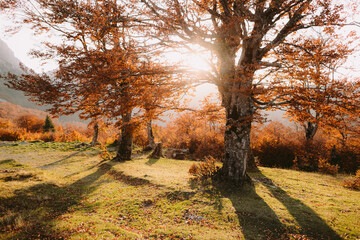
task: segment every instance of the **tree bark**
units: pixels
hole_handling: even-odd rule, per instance
[[[148,143],[146,147],[146,149],[154,149],[156,145],[155,142],[153,132],[152,126],[152,122],[150,119],[149,122],[147,124],[147,129]]]
[[[227,116],[225,135],[225,154],[224,163],[222,169],[222,174],[225,180],[238,184],[247,181],[248,177],[246,173],[247,165],[251,158],[250,137],[252,116],[254,111],[251,98],[245,94],[230,93],[233,100],[226,108],[226,118]]]
[[[97,122],[94,126],[94,132],[92,140],[90,145],[93,146],[95,146],[98,142],[98,140],[99,126]]]
[[[314,123],[308,122],[306,126],[306,123],[304,126],[305,130],[306,140],[308,142],[312,141],[318,129],[318,124]]]
[[[131,113],[127,113],[129,114],[125,114],[122,116],[123,120],[123,124],[121,130],[121,135],[119,140],[119,144],[117,152],[117,154],[114,160],[120,161],[124,161],[131,160],[132,149],[133,137],[132,131],[130,123],[131,119]]]
[[[220,62],[220,72],[223,84],[219,86],[219,90],[222,96],[222,103],[226,111],[225,150],[224,163],[221,172],[222,179],[235,184],[242,184],[250,179],[246,173],[247,169],[247,165],[251,158],[250,137],[252,119],[255,112],[255,108],[251,93],[253,80],[256,69],[253,64],[254,54],[256,47],[252,46],[246,49],[247,51],[243,52],[236,67],[235,66],[235,50],[226,46],[219,52]],[[221,45],[226,45],[226,42]]]

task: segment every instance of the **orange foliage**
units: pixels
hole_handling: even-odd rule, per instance
[[[335,174],[339,171],[352,173],[358,169],[360,161],[359,156],[360,156],[359,145],[355,138],[350,138],[345,142],[339,139],[340,134],[333,130],[325,129],[321,129],[312,141],[307,141],[301,131],[285,126],[278,122],[272,122],[265,126],[258,126],[252,130],[252,146],[253,154],[258,160],[260,165],[265,166],[274,167],[291,168],[308,171],[318,171],[331,174]]]
[[[251,137],[252,143],[252,147],[253,155],[258,158],[259,164],[263,166],[276,167],[290,168],[293,164],[294,159],[296,154],[296,150],[300,144],[299,137],[299,133],[290,127],[285,126],[279,122],[272,122],[263,127],[259,126],[253,129]]]
[[[19,124],[14,125],[11,120],[7,119],[0,118],[0,140],[7,141],[12,141],[25,140],[29,141],[34,140],[51,141],[66,142],[81,141],[83,142],[90,141],[92,137],[92,129],[86,128],[86,125],[72,124],[66,124],[64,127],[60,125],[56,126],[56,133],[42,133],[42,126],[38,127],[35,123],[37,122],[32,120],[37,118],[31,115],[27,115],[23,117],[22,116],[21,121],[16,122]],[[117,133],[117,129],[112,126],[106,126],[108,127],[103,127],[100,133],[99,140],[104,143],[108,144],[114,141]],[[28,131],[36,129],[38,131]],[[41,121],[42,125],[43,123],[42,119]]]
[[[216,164],[217,160],[214,158],[210,156],[209,157],[205,157],[204,161],[200,163],[196,164],[193,164],[189,169],[189,174],[193,176],[195,180],[196,179],[202,181],[203,181],[214,176],[220,168],[216,166]]]
[[[278,56],[286,67],[277,73],[273,84],[277,90],[275,94],[284,95],[289,101],[286,106],[286,110],[289,117],[293,120],[303,125],[305,131],[305,135],[308,140],[312,140],[320,127],[329,126],[335,128],[342,129],[352,124],[352,122],[358,120],[359,108],[360,103],[359,96],[359,84],[344,78],[335,78],[335,70],[344,63],[349,55],[354,51],[351,47],[353,37],[351,34],[347,39],[347,45],[339,40],[339,36],[332,32],[331,36],[320,36],[313,38],[300,38],[296,41],[303,47],[300,48],[294,45],[284,45],[279,50]]]
[[[224,154],[224,134],[223,136],[224,125],[216,124],[198,116],[197,113],[186,113],[181,115],[172,122],[165,128],[160,128],[158,133],[160,141],[163,143],[164,147],[171,148],[179,148],[188,149],[193,158],[202,159],[207,156],[212,156],[218,159],[222,159]]]
[[[44,125],[44,120],[38,118],[32,115],[25,115],[21,116],[15,121],[17,126],[20,128],[26,129],[28,131],[33,133],[37,132],[41,132]]]
[[[0,118],[4,118],[13,121],[24,115],[31,115],[40,119],[45,119],[45,118],[47,114],[46,112],[34,109],[22,107],[18,105],[7,102],[0,102]]]
[[[13,124],[9,119],[1,118],[0,119],[0,129],[5,129],[10,128],[14,125]]]
[[[357,170],[356,174],[353,179],[349,180],[345,180],[342,184],[344,187],[349,188],[356,190],[360,190],[360,169],[358,170]]]
[[[339,170],[339,166],[337,165],[331,165],[328,160],[329,159],[321,158],[319,160],[318,167],[318,171],[323,173],[332,174],[332,175],[337,174]]]
[[[1,127],[0,132],[0,140],[3,141],[17,141],[22,140],[22,136],[21,135],[18,131],[11,129],[2,129]]]

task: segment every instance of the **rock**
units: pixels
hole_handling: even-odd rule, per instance
[[[169,148],[171,149],[167,149],[166,154],[165,154],[167,158],[175,159],[179,160],[183,160],[186,159],[188,154],[189,154],[189,150],[187,149],[173,149]]]

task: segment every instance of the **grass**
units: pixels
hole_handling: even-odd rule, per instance
[[[26,144],[14,143],[0,147],[0,239],[357,239],[360,235],[360,192],[343,188],[340,184],[347,175],[330,176],[321,174],[300,172],[291,170],[263,168],[250,174],[254,183],[238,188],[219,186],[198,186],[191,181],[188,171],[193,162],[168,159],[148,159],[144,156],[139,156],[130,161],[123,163],[102,160],[98,155],[98,148],[82,149],[76,147],[78,143],[35,143]]]

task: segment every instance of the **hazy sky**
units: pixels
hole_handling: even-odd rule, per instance
[[[47,71],[53,67],[50,60],[48,65],[42,65],[38,59],[35,59],[28,55],[31,49],[36,48],[41,48],[41,38],[38,36],[33,36],[32,31],[24,25],[17,34],[12,34],[5,32],[6,26],[10,26],[11,22],[4,14],[0,14],[0,37],[9,47],[13,51],[15,55],[22,63],[31,68],[37,72]],[[360,76],[360,51],[355,54],[355,55],[350,57],[346,65],[349,68],[353,68],[350,70],[344,68],[340,70],[343,74],[354,76]],[[187,64],[197,69],[206,68],[206,63],[198,56],[194,55],[186,58],[185,56]],[[185,57],[184,56],[180,54],[172,54],[168,57],[178,60]],[[346,27],[346,33],[350,30],[356,31],[360,34],[360,27]],[[360,16],[356,16],[355,20],[360,21]]]

